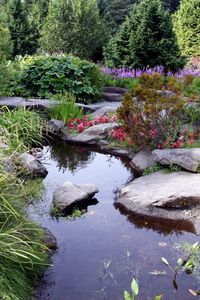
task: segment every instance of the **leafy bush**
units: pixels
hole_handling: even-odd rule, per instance
[[[122,102],[122,106],[118,110],[118,118],[125,130],[132,140],[133,143],[141,148],[145,147],[156,148],[171,147],[178,137],[180,130],[180,113],[182,113],[184,102],[179,94],[169,93],[165,90],[165,83],[161,76],[158,79],[157,85],[152,79],[154,78],[149,77],[150,81],[149,82],[145,74],[140,80],[140,85],[125,95]],[[162,85],[162,90],[160,91],[154,88],[159,86]],[[150,86],[153,85],[153,88]]]
[[[52,105],[50,109],[50,117],[53,119],[57,119],[66,122],[70,119],[78,118],[82,118],[83,116],[83,110],[76,105],[76,99],[74,95],[66,93],[67,94],[58,94],[52,97]]]
[[[20,77],[15,91],[21,96],[45,97],[49,94],[57,94],[67,92],[73,93],[77,98],[78,101],[86,103],[92,103],[100,96],[102,84],[101,81],[101,74],[99,68],[95,64],[82,60],[77,57],[66,55],[61,56],[44,56],[26,57],[19,63],[23,65]]]

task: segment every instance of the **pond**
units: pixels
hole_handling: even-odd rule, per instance
[[[187,289],[198,289],[198,283],[194,277],[183,272],[177,276],[176,285],[173,285],[173,272],[160,261],[163,256],[175,267],[177,259],[177,253],[172,245],[186,240],[190,242],[197,242],[200,238],[192,233],[187,225],[147,219],[143,217],[130,214],[115,204],[116,190],[135,178],[127,161],[114,157],[95,152],[87,148],[73,146],[63,143],[57,143],[44,148],[44,161],[49,172],[44,181],[44,189],[42,199],[30,205],[29,212],[31,218],[44,227],[48,228],[57,237],[58,249],[52,258],[52,265],[45,274],[37,293],[36,300],[122,300],[125,288],[130,292],[130,285],[133,277],[138,278],[140,290],[138,299],[148,300],[160,294],[164,295],[164,299],[176,300],[174,299],[188,300],[194,298]],[[63,217],[55,219],[50,214],[53,193],[58,186],[62,185],[66,180],[75,183],[94,183],[101,190],[96,196],[97,201],[87,207],[81,216],[72,218]],[[152,275],[151,272],[165,272],[167,275]]]

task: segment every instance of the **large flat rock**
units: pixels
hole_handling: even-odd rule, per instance
[[[153,152],[153,156],[154,160],[162,165],[170,165],[174,164],[178,165],[187,170],[193,172],[197,172],[200,165],[200,148],[192,148],[190,149],[172,149],[154,150]]]
[[[192,223],[196,223],[200,218],[200,174],[194,174],[186,172],[175,172],[171,173],[164,171],[160,171],[150,175],[144,176],[134,180],[132,183],[121,189],[117,202],[124,206],[128,210],[141,215],[156,217],[159,219],[179,220],[188,220]]]
[[[44,110],[48,109],[51,105],[51,101],[47,99],[27,99],[20,97],[0,97],[0,107],[6,106],[11,109],[19,108],[20,107],[24,107],[33,109]]]

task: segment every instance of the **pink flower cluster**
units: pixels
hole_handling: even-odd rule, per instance
[[[115,140],[121,141],[123,141],[121,142],[126,141],[127,137],[128,137],[126,133],[125,132],[123,127],[119,127],[121,128],[114,130],[114,128],[111,132],[111,133],[110,137]]]
[[[185,145],[183,144],[190,145],[194,144],[197,138],[197,133],[195,132],[190,133],[186,130],[184,130],[181,135],[177,140],[172,146],[172,148],[180,148]]]
[[[78,131],[78,133],[80,133],[84,131],[86,129],[95,125],[100,124],[108,123],[117,121],[117,118],[114,114],[111,118],[107,113],[106,115],[95,117],[97,118],[91,119],[88,115],[84,115],[83,118],[69,119],[67,123],[67,127],[72,130]]]

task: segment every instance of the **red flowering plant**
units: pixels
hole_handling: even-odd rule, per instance
[[[86,129],[95,125],[109,123],[118,121],[116,115],[112,115],[107,114],[93,118],[89,115],[84,115],[83,118],[68,119],[67,126],[70,130],[71,131],[75,133],[80,133],[84,131]]]
[[[190,130],[184,129],[186,130],[182,131],[180,135],[174,143],[173,142],[172,148],[184,148],[193,147],[197,145],[199,146],[199,142],[200,134],[199,130]]]
[[[164,78],[163,80],[163,86],[162,93],[160,93],[152,86],[145,83],[144,86],[141,84],[130,92],[125,95],[122,102],[122,106],[118,109],[117,113],[119,121],[124,128],[125,132],[136,146],[140,148],[148,148],[153,149],[166,147],[171,148],[178,139],[180,131],[180,117],[183,112],[184,102],[180,94],[168,93],[164,93]],[[160,85],[160,78],[159,83]]]

